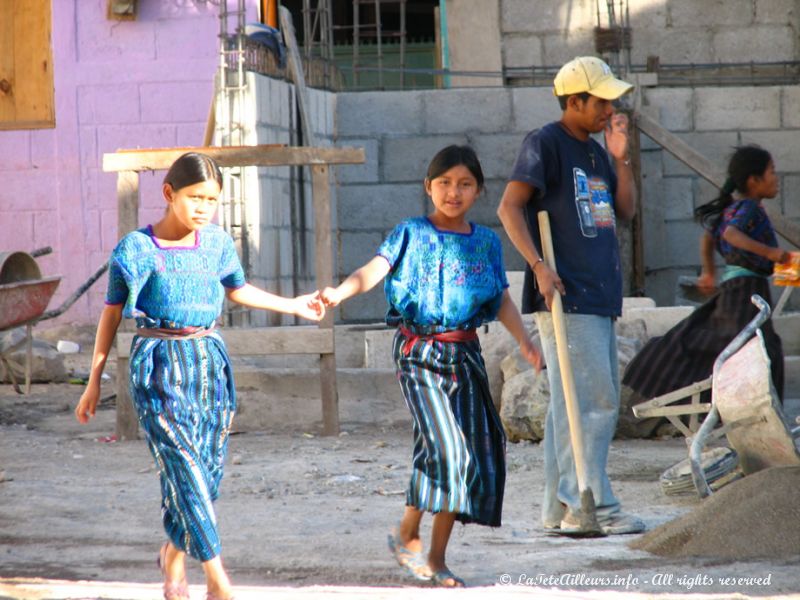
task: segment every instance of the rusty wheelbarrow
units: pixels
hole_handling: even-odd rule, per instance
[[[15,376],[15,369],[24,373],[25,381],[25,394],[30,392],[32,353],[32,328],[41,318],[60,282],[60,276],[42,278],[40,270],[32,254],[22,252],[0,253],[0,332],[11,329],[24,326],[26,331],[24,339],[0,351],[0,367],[5,371],[17,392],[22,393]],[[26,349],[26,358],[24,367],[11,358],[12,354],[24,345]],[[46,254],[49,249],[38,250],[38,255]]]

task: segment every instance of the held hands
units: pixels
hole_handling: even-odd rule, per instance
[[[325,307],[318,296],[318,292],[298,296],[293,300],[294,304],[294,314],[300,317],[313,321],[319,321],[323,319],[325,315]]]
[[[615,113],[609,120],[608,124],[605,131],[605,139],[606,147],[608,151],[614,159],[622,161],[626,160],[628,156],[629,134],[628,130],[629,122],[627,115],[623,113]]]
[[[317,293],[320,300],[326,307],[334,307],[341,303],[342,299],[341,295],[338,291],[338,288],[327,287]]]

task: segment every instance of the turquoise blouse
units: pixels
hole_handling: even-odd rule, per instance
[[[471,232],[467,234],[438,230],[426,216],[406,220],[397,226],[376,252],[390,263],[391,269],[385,280],[385,293],[389,306],[386,322],[391,325],[403,324],[419,333],[430,333],[458,329],[470,329],[495,319],[501,303],[503,293],[508,284],[503,263],[502,246],[499,237],[490,229],[470,222]]]
[[[195,233],[195,245],[184,247],[160,247],[149,226],[132,232],[123,237],[113,251],[109,263],[109,277],[106,304],[124,304],[123,317],[136,318],[139,326],[174,328],[195,326],[210,327],[221,313],[226,288],[240,288],[247,282],[231,237],[218,225],[210,224]]]

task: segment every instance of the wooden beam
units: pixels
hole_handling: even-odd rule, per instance
[[[315,236],[315,256],[316,282],[319,290],[332,285],[333,275],[329,168],[323,165],[314,165],[312,169],[312,192],[314,212]],[[335,355],[333,347],[329,353],[320,351],[320,378],[324,435],[338,435],[340,431]],[[331,340],[334,325],[332,312],[328,312],[320,325],[321,331],[331,331]]]
[[[332,353],[334,348],[333,341],[333,330],[322,329],[315,326],[283,326],[279,327],[258,327],[242,328],[222,327],[218,330],[224,341],[230,355],[259,356],[282,354],[307,354]],[[130,355],[130,347],[135,332],[120,332],[117,336],[117,357],[127,359]]]
[[[120,239],[128,233],[138,228],[139,190],[139,174],[135,171],[120,171],[117,176],[117,196],[118,200],[117,205],[118,209],[117,230],[117,238]]]
[[[103,154],[103,168],[104,172],[166,170],[181,155],[187,152],[199,152],[214,158],[221,167],[242,166],[268,167],[273,166],[292,166],[322,164],[334,165],[339,164],[359,164],[365,162],[364,148],[302,147],[288,147],[280,145],[257,145],[255,146],[165,148],[125,150]]]
[[[724,171],[677,136],[643,113],[637,113],[635,123],[638,129],[644,133],[699,175],[718,188],[722,187],[726,178]],[[782,214],[779,209],[768,204],[764,205],[775,231],[796,247],[800,247],[800,225],[791,221]]]

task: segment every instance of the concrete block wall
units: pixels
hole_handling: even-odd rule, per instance
[[[800,3],[795,0],[641,0],[630,3],[630,22],[633,32],[632,63],[645,64],[648,55],[658,55],[664,64],[794,61],[800,56],[798,33],[800,21]],[[533,3],[528,0],[500,0],[500,27],[504,67],[522,67],[536,65],[559,65],[578,55],[594,53],[594,28],[597,23],[596,0],[577,0],[570,2]],[[605,3],[602,3],[601,22],[607,26]]]
[[[549,88],[519,88],[477,88],[440,91],[343,93],[336,98],[336,145],[364,147],[368,156],[366,165],[337,168],[339,213],[338,217],[336,270],[341,279],[370,258],[390,230],[402,219],[427,213],[429,206],[421,185],[428,162],[437,150],[449,143],[471,143],[481,159],[486,178],[486,193],[471,212],[474,221],[496,229],[504,243],[506,269],[519,271],[524,265],[505,235],[496,216],[496,208],[525,133],[561,116]],[[793,86],[769,87],[701,88],[646,88],[641,108],[723,169],[734,145],[757,142],[772,152],[783,182],[781,196],[774,200],[787,216],[800,220],[800,206],[791,191],[800,183],[800,145],[796,141],[800,127],[796,109],[800,104],[800,88]],[[661,306],[675,304],[678,278],[682,275],[697,276],[700,264],[698,248],[701,229],[692,219],[693,208],[715,197],[715,189],[646,137],[642,136],[642,207],[647,294]],[[386,305],[381,288],[342,305],[337,317],[346,322],[382,321]]]
[[[305,167],[248,168],[246,175],[248,197],[257,198],[258,202],[249,204],[248,222],[250,226],[250,279],[252,283],[280,295],[291,296],[315,290],[314,221],[310,170]],[[246,126],[248,144],[272,144],[301,145],[300,122],[295,110],[296,102],[295,86],[287,82],[249,72],[247,98],[249,121]],[[329,146],[333,144],[336,95],[326,91],[308,89],[309,112],[317,146]],[[255,310],[252,315],[254,324],[289,324],[294,322],[294,317]],[[332,215],[337,216],[335,180],[332,175]]]
[[[800,89],[796,86],[740,87],[678,88],[648,88],[643,98],[643,108],[692,147],[710,159],[723,173],[735,146],[750,143],[759,144],[772,153],[781,181],[781,191],[776,199],[764,201],[779,207],[784,215],[795,220],[800,216],[800,204],[794,192],[800,179],[800,146],[797,142],[798,133],[797,100]],[[699,272],[699,240],[703,229],[693,221],[693,209],[717,196],[717,189],[643,135],[642,139],[643,183],[643,217],[647,295],[654,298],[661,305],[674,303],[678,277],[682,275],[696,276]],[[783,246],[789,246],[785,240],[778,239]]]
[[[429,162],[437,151],[449,144],[471,144],[481,158],[487,189],[471,211],[471,219],[496,230],[504,241],[506,263],[509,269],[521,269],[523,265],[504,234],[496,214],[497,206],[523,137],[530,129],[559,117],[559,108],[549,89],[542,88],[473,88],[467,89],[428,91],[339,93],[336,107],[336,144],[340,146],[364,146],[368,163],[360,166],[342,166],[337,168],[337,198],[339,202],[336,269],[340,279],[371,259],[383,239],[402,220],[429,212],[429,201],[424,192],[423,182]],[[339,310],[338,317],[347,322],[373,322],[382,320],[387,309],[381,285],[368,294],[345,303]]]

